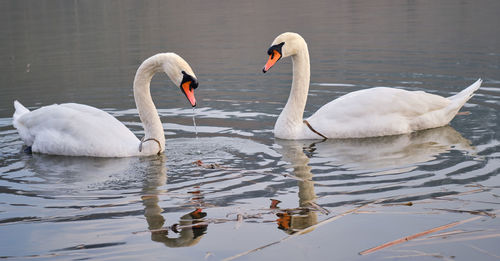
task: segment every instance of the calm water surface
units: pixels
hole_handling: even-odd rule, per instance
[[[263,1],[229,2],[197,1],[186,3],[171,1],[1,1],[0,8],[0,173],[0,257],[9,259],[186,260],[218,260],[234,258],[245,260],[364,259],[497,260],[500,255],[500,224],[496,216],[500,207],[500,128],[498,114],[500,107],[500,4],[496,1],[317,1]],[[265,76],[260,71],[267,58],[266,51],[275,36],[285,31],[297,31],[307,40],[311,56],[311,88],[305,115],[309,115],[331,99],[356,90],[378,86],[424,91],[445,96],[452,95],[481,77],[484,85],[462,110],[471,114],[457,116],[449,126],[400,136],[366,139],[315,141],[283,141],[273,139],[272,127],[287,98],[291,81],[291,60],[285,59]],[[196,93],[199,105],[196,111],[197,139],[192,119],[193,112],[180,92],[164,75],[155,76],[152,83],[152,92],[166,131],[167,145],[165,155],[141,158],[103,159],[24,154],[20,137],[12,126],[13,100],[17,99],[32,110],[51,103],[78,102],[104,109],[123,122],[139,136],[143,134],[131,91],[134,73],[141,61],[153,54],[167,51],[179,53],[191,64],[200,82]],[[367,255],[357,254],[374,246],[463,219],[466,223]],[[348,211],[361,207],[355,214]]]

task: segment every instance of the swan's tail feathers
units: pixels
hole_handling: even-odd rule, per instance
[[[476,82],[471,85],[460,92],[452,96],[448,97],[448,98],[451,102],[446,108],[445,112],[447,116],[447,123],[452,120],[461,108],[473,95],[476,90],[481,86],[482,80],[483,79],[478,79]]]
[[[477,81],[465,89],[458,93],[452,96],[448,97],[453,103],[458,103],[461,108],[472,96],[473,96],[474,92],[480,88],[482,81],[482,79],[478,79]]]
[[[33,143],[33,138],[30,133],[28,128],[21,122],[18,120],[24,115],[30,113],[30,111],[19,102],[16,99],[14,102],[15,111],[13,115],[13,125],[18,131],[19,135],[26,145],[30,147]]]
[[[25,114],[31,112],[19,102],[16,99],[14,102],[15,112],[13,116],[13,117],[14,125],[20,117]]]

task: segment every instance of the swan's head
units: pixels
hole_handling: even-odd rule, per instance
[[[194,91],[198,86],[198,82],[195,75],[193,71],[187,62],[183,58],[178,55],[174,53],[168,53],[163,55],[162,64],[163,69],[173,83],[180,87],[181,91],[187,98],[193,107],[197,106],[196,105],[196,100],[194,95]]]
[[[287,33],[283,33],[276,37],[267,52],[269,56],[269,58],[263,69],[263,73],[267,72],[271,67],[275,65],[277,61],[284,57],[292,56],[297,54],[301,50],[305,47],[307,51],[307,46],[305,41],[299,34],[290,32],[285,32]]]
[[[195,77],[194,74],[190,74],[183,70],[183,71],[180,72],[183,74],[183,77],[180,84],[180,88],[191,104],[193,108],[194,107],[196,106],[196,100],[194,95],[194,91],[198,86],[198,82]]]

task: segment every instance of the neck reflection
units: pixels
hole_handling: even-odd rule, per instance
[[[309,159],[303,151],[304,143],[300,141],[290,140],[278,140],[277,138],[276,143],[282,147],[278,150],[281,154],[283,160],[289,162],[293,170],[293,175],[298,178],[298,186],[299,190],[298,194],[299,198],[299,207],[294,209],[279,209],[277,214],[278,218],[278,228],[284,230],[287,234],[292,234],[298,231],[303,230],[317,223],[317,211],[315,208],[316,195],[314,189],[313,175],[311,172],[311,167],[308,165]]]
[[[278,227],[291,235],[300,230],[304,230],[318,222],[317,212],[329,213],[329,211],[317,205],[312,172],[309,165],[310,157],[319,162],[342,166],[340,168],[367,170],[370,175],[378,175],[402,173],[413,170],[418,164],[434,160],[440,154],[453,150],[460,150],[473,154],[474,148],[470,145],[470,141],[464,138],[450,126],[421,131],[405,135],[358,139],[331,139],[320,142],[275,139],[275,141],[281,148],[277,150],[282,154],[282,159],[290,164],[293,169],[293,175],[298,178],[298,187],[299,207],[294,209],[278,209]]]
[[[202,220],[207,214],[198,208],[181,216],[178,222],[166,227],[165,226],[166,221],[162,214],[163,210],[159,205],[159,195],[164,192],[161,187],[165,185],[167,181],[167,172],[165,155],[159,155],[156,160],[152,160],[151,167],[144,182],[142,200],[144,207],[144,213],[151,235],[151,240],[157,242],[163,243],[165,246],[174,248],[179,247],[187,247],[195,245],[201,240],[207,229],[207,224]],[[198,200],[199,195],[196,193],[194,201]]]

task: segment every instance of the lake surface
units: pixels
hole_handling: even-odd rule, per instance
[[[500,23],[499,1],[187,1],[1,1],[0,6],[0,201],[0,258],[10,259],[75,260],[285,260],[388,260],[497,260],[500,255],[500,224],[498,217],[500,206]],[[298,141],[275,140],[272,133],[274,123],[288,96],[292,75],[291,59],[283,59],[266,75],[261,72],[269,45],[277,35],[286,31],[299,32],[308,43],[311,59],[311,85],[305,116],[310,115],[328,101],[353,91],[378,86],[424,91],[449,97],[481,77],[484,81],[481,88],[449,126],[400,136],[365,139]],[[104,159],[25,154],[22,142],[12,124],[13,100],[17,99],[31,109],[55,103],[76,102],[102,108],[126,124],[138,137],[143,135],[131,89],[135,70],[144,59],[158,52],[177,52],[190,63],[200,83],[196,92],[198,106],[194,112],[178,89],[163,75],[156,76],[152,83],[152,92],[166,131],[167,142],[165,155],[141,158]],[[382,244],[448,224],[452,226],[370,254],[358,253]],[[195,112],[198,127],[196,136],[192,118]]]

